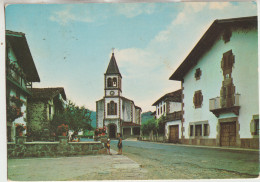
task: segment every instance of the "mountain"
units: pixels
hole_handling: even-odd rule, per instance
[[[96,112],[95,111],[91,111],[91,117],[90,115],[91,121],[92,119],[91,126],[94,128],[96,128]]]
[[[142,122],[142,124],[144,124],[149,120],[154,118],[154,116],[150,115],[153,113],[150,111],[146,112],[145,112],[141,114]]]

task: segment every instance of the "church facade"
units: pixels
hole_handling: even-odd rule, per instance
[[[97,128],[101,128],[106,127],[109,138],[116,138],[117,133],[121,133],[124,138],[136,136],[140,136],[141,118],[141,112],[142,112],[141,108],[135,105],[133,101],[122,96],[122,76],[118,68],[114,54],[113,52],[110,61],[105,74],[104,75],[104,97],[100,100],[96,101],[96,124]]]

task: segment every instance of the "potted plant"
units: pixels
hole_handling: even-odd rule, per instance
[[[16,130],[19,134],[19,136],[23,136],[23,132],[26,128],[26,126],[24,124],[18,123],[14,126],[16,126]]]
[[[58,125],[58,130],[61,134],[62,132],[62,136],[66,136],[68,129],[68,125],[62,124],[59,126]]]

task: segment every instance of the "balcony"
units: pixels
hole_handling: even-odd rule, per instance
[[[166,120],[167,122],[172,121],[181,120],[182,118],[182,111],[176,111],[178,112],[168,113],[166,115]]]
[[[209,100],[209,110],[217,117],[219,117],[220,114],[225,113],[231,113],[231,112],[237,115],[239,115],[239,108],[240,110],[239,100],[240,94],[235,94],[234,100],[231,105],[230,103],[229,105],[227,104],[223,106],[222,107],[220,97],[213,98]]]

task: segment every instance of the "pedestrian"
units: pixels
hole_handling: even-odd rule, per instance
[[[118,155],[121,155],[122,153],[122,138],[120,133],[118,133],[118,139],[119,137],[118,144]]]
[[[110,139],[108,139],[106,144],[107,152],[110,156],[111,155],[110,150]]]

